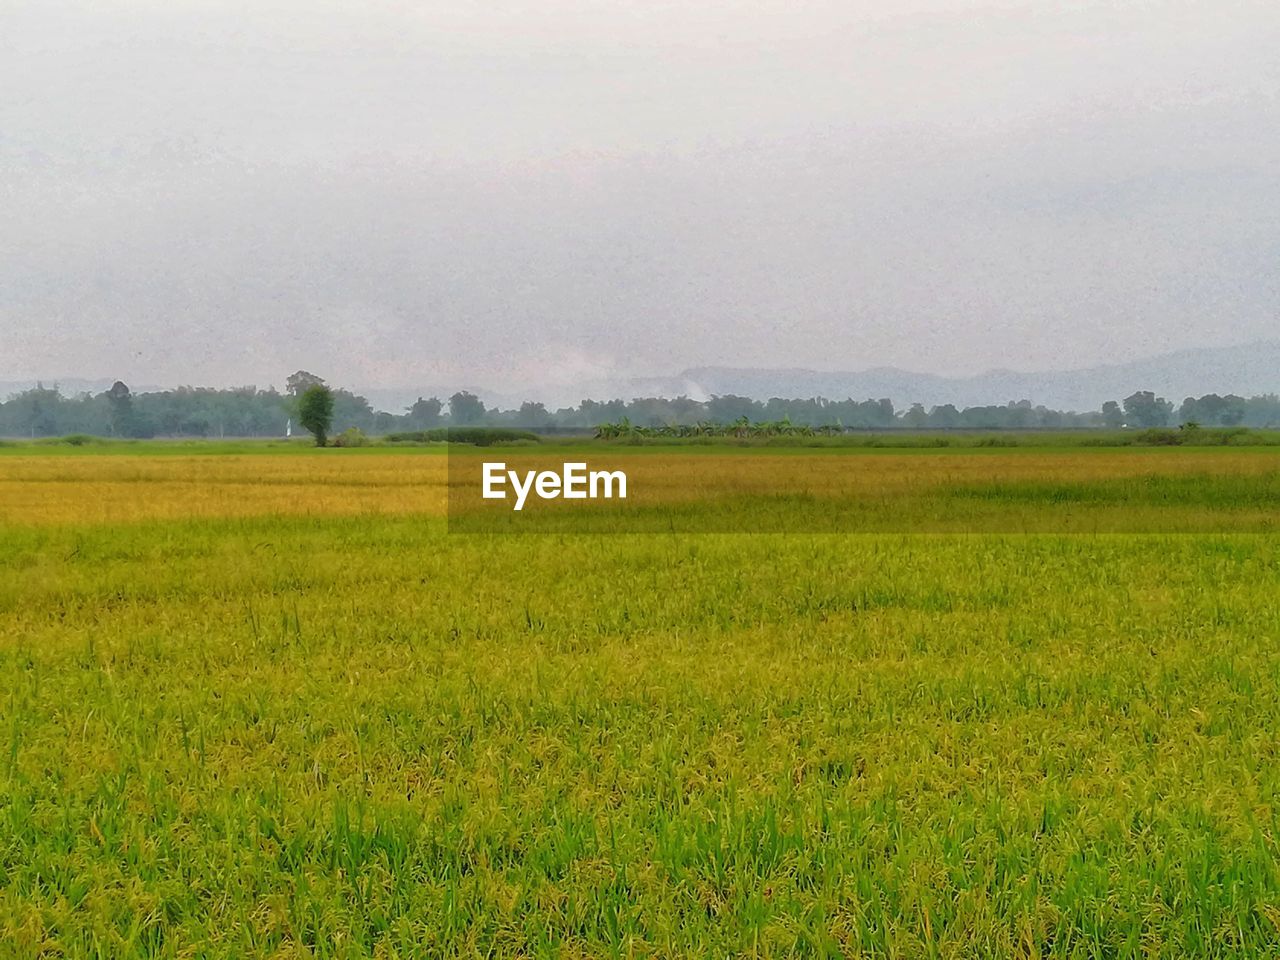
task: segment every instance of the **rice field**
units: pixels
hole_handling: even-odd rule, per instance
[[[1262,957],[1280,954],[1280,546],[1273,532],[1280,453],[1264,450],[805,452],[708,452],[729,478],[752,477],[747,520],[777,471],[800,462],[823,509],[901,485],[895,507],[927,517],[939,499],[980,505],[982,517],[1143,510],[1142,532],[916,530],[765,532],[449,533],[447,457],[433,449],[166,451],[144,447],[121,454],[3,450],[0,471],[0,957]],[[812,519],[812,500],[780,500],[757,529],[787,530],[788,511]],[[672,476],[661,450],[636,453],[637,478]],[[688,519],[701,509],[696,495],[648,505]]]

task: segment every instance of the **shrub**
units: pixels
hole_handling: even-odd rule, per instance
[[[1240,445],[1255,442],[1250,430],[1243,427],[1212,429],[1200,431],[1196,442],[1208,445]]]
[[[106,442],[103,438],[86,434],[68,434],[70,435],[44,437],[36,438],[29,442],[43,446],[59,446],[64,445],[81,446]],[[123,441],[113,441],[118,443]]]
[[[1185,434],[1175,430],[1163,428],[1152,428],[1141,431],[1133,437],[1134,444],[1159,446],[1172,445],[1182,445],[1187,439]]]
[[[479,446],[488,446],[495,443],[524,441],[539,442],[540,438],[532,432],[506,428],[488,427],[449,427],[417,431],[398,432],[385,435],[385,440],[394,443],[417,443],[440,442],[461,443]]]
[[[369,445],[369,439],[358,427],[349,427],[344,431],[332,440],[332,445],[336,447],[363,447]]]

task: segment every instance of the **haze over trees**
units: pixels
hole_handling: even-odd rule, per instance
[[[764,400],[729,394],[708,399],[643,397],[602,401],[587,399],[575,406],[550,409],[540,402],[526,401],[514,409],[489,408],[476,394],[460,390],[447,399],[420,397],[403,412],[376,411],[365,397],[327,384],[317,375],[301,370],[287,378],[285,393],[249,386],[226,389],[184,387],[137,394],[119,380],[103,393],[65,396],[55,386],[38,385],[0,402],[0,436],[33,438],[78,434],[126,438],[171,437],[283,437],[289,420],[299,418],[298,404],[311,388],[324,387],[332,406],[324,436],[355,428],[370,436],[451,426],[503,426],[537,430],[590,430],[604,423],[626,422],[642,427],[747,421],[842,427],[851,430],[885,430],[1159,428],[1190,422],[1204,427],[1280,427],[1280,397],[1274,394],[1246,397],[1213,394],[1186,398],[1179,404],[1141,389],[1090,412],[1059,411],[1025,400],[971,407],[914,404],[900,410],[888,399],[769,398]]]
[[[435,428],[442,425],[442,417],[443,403],[437,398],[433,397],[425,400],[420,396],[409,409],[404,418],[406,427],[411,430],[422,430]]]
[[[480,425],[485,422],[486,409],[484,403],[474,394],[465,391],[461,391],[452,395],[449,400],[449,415],[451,424],[462,426]]]
[[[1137,391],[1123,401],[1125,421],[1130,426],[1153,428],[1167,426],[1173,411],[1173,404],[1162,397],[1157,397],[1150,391]]]
[[[289,396],[300,397],[311,387],[325,385],[325,380],[305,370],[298,370],[286,379],[286,391]]]

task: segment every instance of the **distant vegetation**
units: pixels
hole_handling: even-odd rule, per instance
[[[506,428],[482,427],[462,427],[448,428],[442,427],[429,430],[390,433],[383,439],[392,443],[414,443],[445,442],[462,443],[484,446],[506,442],[537,442],[540,438],[533,432]]]
[[[340,388],[328,387],[333,400],[331,430],[338,433],[354,428],[369,436],[416,433],[447,428],[507,428],[541,433],[561,431],[652,432],[680,436],[741,431],[744,422],[753,434],[882,430],[948,431],[955,430],[1165,429],[1189,423],[1208,428],[1280,426],[1280,395],[1245,397],[1212,394],[1184,399],[1180,405],[1142,389],[1091,412],[1060,412],[1024,400],[961,409],[947,403],[926,409],[921,403],[898,410],[889,399],[774,398],[763,400],[725,394],[701,402],[687,397],[584,400],[579,405],[552,410],[531,400],[513,409],[490,409],[476,395],[460,390],[447,399],[421,398],[400,413],[375,410],[366,398]],[[225,390],[187,387],[135,395],[119,380],[104,393],[63,396],[56,387],[37,386],[0,402],[0,436],[33,438],[80,434],[118,438],[181,437],[280,437],[290,422],[300,428],[298,399],[308,388],[325,384],[319,377],[301,370],[288,378],[285,393],[250,386]]]
[[[813,427],[783,423],[678,426],[649,428],[626,424],[601,424],[594,439],[617,443],[652,444],[742,444],[904,448],[949,447],[1016,447],[1020,446],[1087,447],[1192,446],[1280,446],[1280,431],[1239,427],[1206,429],[1193,424],[1173,429],[1120,430],[1084,429],[1068,431],[1018,430],[850,432],[837,426]]]

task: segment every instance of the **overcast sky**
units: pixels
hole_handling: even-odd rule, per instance
[[[884,364],[937,373],[1086,366],[1190,347],[1280,337],[1280,10],[1277,0],[1040,2],[957,0],[851,0],[374,2],[181,0],[0,0],[0,380],[83,376],[156,384],[278,384],[299,366],[350,386],[481,385],[501,389],[713,365],[856,369]]]

